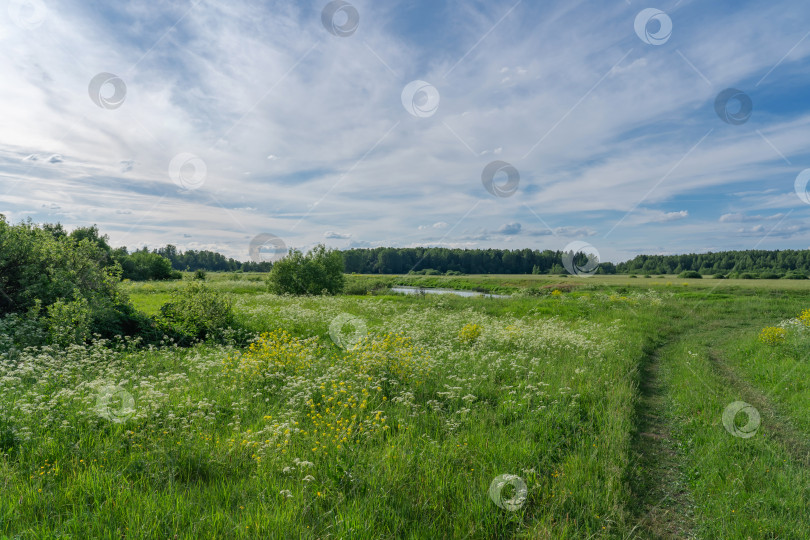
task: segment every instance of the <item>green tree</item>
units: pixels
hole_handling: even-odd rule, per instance
[[[299,250],[291,249],[285,258],[273,264],[268,280],[271,291],[277,294],[309,295],[330,294],[336,294],[342,291],[345,284],[344,267],[343,258],[340,252],[328,249],[322,245],[318,245],[305,255]]]

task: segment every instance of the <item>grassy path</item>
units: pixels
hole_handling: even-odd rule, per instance
[[[753,317],[746,321],[736,321],[733,327],[711,323],[711,314],[701,317],[691,329],[658,350],[641,390],[644,401],[663,416],[653,415],[648,432],[662,435],[639,445],[653,454],[639,466],[647,467],[648,489],[642,493],[645,510],[650,498],[660,494],[666,501],[639,522],[634,532],[641,538],[806,538],[800,531],[810,530],[810,518],[807,511],[810,494],[810,463],[806,435],[795,429],[762,388],[757,389],[722,359],[717,347],[743,335],[757,332],[762,322]],[[739,402],[750,403],[762,416],[751,434],[733,429],[725,416],[730,407]],[[739,429],[750,420],[745,413],[738,413],[731,421]]]
[[[637,405],[638,430],[634,438],[633,451],[636,461],[633,480],[633,491],[639,505],[639,520],[633,531],[634,537],[647,538],[692,538],[693,504],[681,470],[683,460],[677,444],[672,435],[671,417],[667,408],[667,386],[662,373],[660,346],[646,356],[640,370],[639,401]]]
[[[754,406],[759,412],[764,433],[771,438],[790,454],[792,458],[810,468],[810,442],[807,438],[807,434],[801,432],[788,417],[784,416],[769,395],[754,387],[736,373],[723,359],[720,351],[712,350],[709,354],[709,359],[713,367],[720,377],[731,387],[737,390],[742,400]]]

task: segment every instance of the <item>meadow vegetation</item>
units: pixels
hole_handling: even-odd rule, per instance
[[[803,280],[745,280],[598,276],[588,279],[542,275],[508,276],[343,276],[341,254],[321,247],[307,254],[293,252],[268,274],[194,272],[169,281],[121,282],[121,267],[92,230],[75,236],[28,224],[10,226],[0,219],[0,480],[0,534],[10,537],[229,538],[584,538],[696,537],[701,538],[799,538],[810,526],[810,423],[805,412],[810,404],[810,289]],[[497,292],[504,298],[395,294],[395,285]]]
[[[806,511],[810,488],[806,449],[810,334],[807,290],[720,288],[690,285],[577,280],[510,282],[496,277],[468,279],[468,284],[518,293],[504,299],[393,295],[377,284],[357,295],[281,296],[271,293],[263,275],[209,273],[204,282],[127,283],[122,291],[138,314],[154,317],[166,337],[148,345],[139,337],[71,343],[72,339],[29,348],[5,341],[0,366],[0,447],[4,497],[0,501],[0,533],[21,537],[79,536],[88,537],[532,538],[693,536],[700,538],[796,537],[810,526]],[[737,401],[753,406],[760,418],[753,435],[744,410],[725,424],[724,410]],[[347,277],[349,287],[381,278]],[[195,306],[194,299],[201,289],[208,300]]]

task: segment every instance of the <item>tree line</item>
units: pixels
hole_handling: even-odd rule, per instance
[[[349,273],[404,274],[409,273],[439,274],[561,274],[566,272],[563,263],[564,251],[522,249],[516,250],[492,249],[459,249],[432,247],[402,248],[379,247],[368,249],[352,249],[343,251],[345,270]],[[607,274],[616,273],[616,266],[609,262],[601,262],[596,273]],[[585,256],[580,254],[578,258]]]
[[[639,273],[650,274],[678,274],[689,271],[697,272],[703,275],[716,274],[731,275],[748,273],[760,277],[769,277],[785,275],[810,275],[810,250],[746,250],[744,251],[733,251],[711,252],[700,254],[668,255],[640,255],[630,260],[617,265],[617,272],[625,274]]]
[[[563,262],[564,252],[559,250],[507,249],[461,249],[433,247],[398,248],[380,247],[350,249],[341,252],[346,273],[379,274],[566,274]],[[621,263],[600,262],[596,274],[680,274],[684,272],[697,272],[703,275],[724,275],[730,277],[773,277],[810,275],[810,250],[747,250],[674,255],[639,255],[632,259]],[[150,250],[145,247],[129,253],[126,247],[110,248],[107,235],[101,235],[97,226],[78,228],[68,233],[59,223],[42,225],[42,231],[50,233],[56,239],[71,239],[77,242],[85,240],[98,246],[104,254],[104,266],[120,265],[123,279],[139,280],[180,278],[179,271],[269,272],[273,266],[270,262],[243,262],[209,250],[180,250],[172,244]],[[578,263],[584,262],[584,254],[574,254]]]

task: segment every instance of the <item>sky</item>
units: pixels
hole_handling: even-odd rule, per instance
[[[113,246],[213,250],[244,261],[267,246],[306,250],[321,242],[332,248],[439,246],[464,248],[563,249],[575,242],[591,245],[604,260],[621,261],[639,254],[665,254],[744,249],[808,249],[810,245],[810,26],[810,3],[804,1],[676,0],[554,1],[245,1],[183,0],[114,2],[37,0],[0,0],[0,211],[9,221],[60,222],[68,228],[97,224]]]

